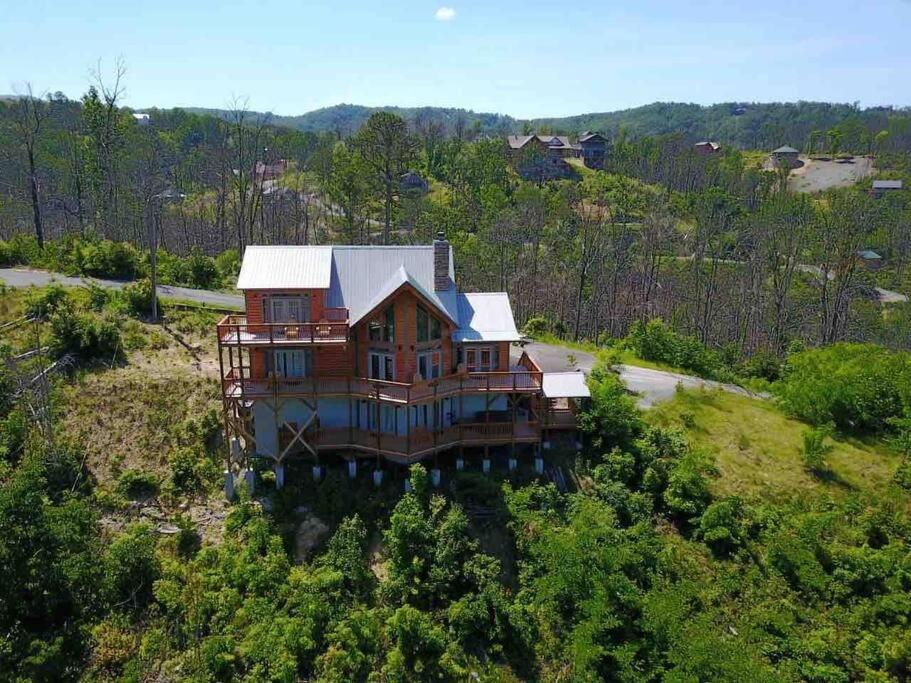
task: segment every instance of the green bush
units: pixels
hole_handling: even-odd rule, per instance
[[[139,252],[132,244],[125,242],[115,242],[108,240],[101,240],[96,242],[90,241],[81,244],[77,244],[79,269],[82,274],[96,277],[118,279],[131,279],[139,273],[141,260]]]
[[[66,308],[70,306],[72,302],[69,294],[65,288],[58,284],[52,284],[47,287],[42,289],[36,289],[29,291],[25,303],[25,311],[28,316],[44,319],[48,317],[61,307]]]
[[[151,306],[152,292],[151,281],[148,279],[142,279],[136,282],[126,285],[121,291],[121,298],[126,313],[134,317],[144,318],[151,315]]]
[[[522,330],[523,335],[534,338],[544,335],[550,332],[551,328],[549,321],[543,316],[533,316],[527,320]]]
[[[121,356],[123,352],[123,345],[119,321],[109,314],[101,314],[70,308],[62,307],[50,316],[51,340],[51,348],[57,356],[72,354],[84,360],[96,359],[112,360]]]
[[[653,319],[643,325],[639,320],[632,325],[626,341],[640,358],[681,368],[701,376],[716,379],[728,379],[730,374],[718,353],[707,348],[697,338],[679,334],[670,328],[660,319]]]
[[[802,436],[801,458],[805,466],[809,471],[817,473],[828,470],[827,457],[833,449],[832,443],[825,443],[831,430],[826,427],[806,430]]]
[[[589,437],[594,448],[603,451],[618,447],[623,448],[629,445],[642,432],[643,424],[640,412],[618,376],[598,365],[592,372],[589,381],[591,396],[589,405],[579,414],[579,429]]]
[[[699,529],[699,535],[704,541],[717,555],[729,555],[743,543],[747,534],[747,524],[744,506],[741,500],[737,497],[730,497],[712,503],[707,507],[700,518]]]
[[[879,433],[889,429],[891,420],[904,414],[911,406],[911,355],[906,352],[893,352],[874,344],[852,344],[845,343],[791,354],[787,359],[782,380],[774,386],[783,406],[789,413],[814,425],[834,424],[840,431]]]
[[[185,446],[176,449],[169,459],[169,463],[171,470],[171,486],[178,492],[185,494],[194,494],[202,492],[208,484],[212,482],[218,474],[218,469],[214,462],[198,447]]]
[[[158,492],[159,484],[157,477],[153,474],[142,470],[132,469],[128,469],[123,472],[118,479],[117,484],[117,492],[126,497],[131,499],[146,498],[154,495]]]

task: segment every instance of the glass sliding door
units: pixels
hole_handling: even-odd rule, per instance
[[[311,373],[311,352],[308,350],[275,350],[272,359],[272,371],[279,377],[300,378],[305,377],[309,377]]]

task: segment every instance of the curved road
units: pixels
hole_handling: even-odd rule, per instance
[[[130,283],[125,281],[102,279],[87,277],[72,277],[46,271],[24,268],[0,268],[0,281],[10,287],[19,288],[33,286],[44,286],[54,283],[69,287],[78,287],[93,283],[100,286],[119,289]],[[219,292],[159,284],[156,288],[160,298],[192,302],[226,310],[244,310],[244,301],[243,296]]]
[[[724,383],[683,374],[624,364],[619,364],[613,367],[629,390],[639,396],[638,405],[643,408],[648,408],[658,403],[672,399],[676,393],[678,385],[688,389],[719,389],[727,392],[759,399],[766,399],[767,395],[755,393],[734,384]],[[523,346],[545,372],[559,372],[571,370],[580,370],[587,375],[593,368],[596,360],[593,354],[580,350],[537,342],[531,342]]]

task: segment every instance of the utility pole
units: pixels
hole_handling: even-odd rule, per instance
[[[151,213],[149,224],[150,274],[151,286],[151,323],[158,322],[157,281],[157,254],[158,238],[161,227],[161,215],[163,201],[183,199],[187,196],[172,189],[167,189],[159,193],[150,196],[146,203]]]

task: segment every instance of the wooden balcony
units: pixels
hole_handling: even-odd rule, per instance
[[[320,429],[313,435],[313,443],[318,450],[351,449],[369,453],[378,453],[393,460],[404,462],[456,446],[472,446],[499,445],[515,443],[536,443],[541,439],[538,422],[482,422],[457,424],[435,432],[424,429],[416,429],[407,435],[398,435],[366,430],[341,428],[335,429]]]
[[[545,412],[546,418],[546,422],[543,426],[547,429],[576,429],[578,426],[578,420],[576,414],[570,410],[566,409],[551,409]]]
[[[483,372],[454,375],[426,382],[410,384],[372,379],[351,377],[300,378],[278,377],[259,379],[243,378],[236,368],[228,371],[223,379],[223,391],[226,398],[251,400],[276,396],[316,398],[320,396],[348,396],[406,405],[465,394],[512,393],[536,394],[541,390],[543,374],[537,371]]]
[[[253,346],[298,346],[347,343],[349,334],[348,310],[343,308],[329,308],[324,310],[324,318],[316,322],[249,323],[245,315],[227,315],[217,325],[218,340],[220,345]]]

